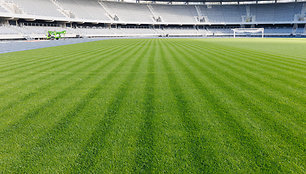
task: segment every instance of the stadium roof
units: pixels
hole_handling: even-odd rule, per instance
[[[305,0],[138,0],[141,1],[149,1],[153,2],[151,1],[160,2],[196,2],[200,3],[213,2],[211,3],[216,2],[226,3],[235,2],[254,2],[252,3],[261,2],[272,2],[270,3],[276,2],[274,3],[279,2],[305,2]]]

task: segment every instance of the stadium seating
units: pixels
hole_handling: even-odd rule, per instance
[[[116,15],[119,19],[119,21],[123,21],[127,23],[152,23],[153,21],[153,16],[149,10],[146,4],[125,3],[113,2],[102,2],[105,7],[111,12],[113,16]]]
[[[59,17],[67,17],[61,11],[59,7],[72,12],[74,17],[85,20],[93,20],[109,22],[113,21],[115,16],[118,17],[116,21],[124,23],[155,23],[152,17],[160,17],[162,23],[175,24],[194,24],[198,23],[197,16],[203,16],[207,19],[206,23],[239,23],[243,22],[242,17],[247,15],[254,16],[255,22],[290,22],[294,21],[295,15],[302,14],[303,3],[290,3],[268,4],[235,5],[196,5],[200,8],[198,12],[195,5],[177,5],[155,4],[150,5],[151,9],[145,4],[128,3],[93,0],[25,0],[10,0],[23,10],[27,14],[40,16]],[[6,10],[2,8],[0,3],[0,12],[6,12]],[[248,7],[250,10],[249,14],[246,13]]]
[[[156,5],[152,5],[153,8],[156,14],[156,15],[161,16],[163,22],[168,23],[176,23],[180,24],[189,23],[194,23],[198,22],[196,20],[197,13],[195,7],[196,6],[184,5],[158,5],[154,4]]]
[[[95,24],[102,23],[106,26],[119,24],[124,26],[117,28],[85,27],[77,25],[77,28],[64,28],[32,27],[24,26],[18,27],[0,26],[0,35],[16,34],[17,35],[23,34],[25,37],[38,38],[44,37],[47,31],[51,29],[56,30],[68,30],[71,36],[80,35],[86,37],[109,36],[157,36],[168,35],[179,36],[183,35],[190,36],[200,36],[204,35],[223,36],[228,36],[233,34],[231,27],[226,27],[226,25],[234,25],[238,27],[245,25],[250,25],[255,26],[259,24],[281,24],[285,26],[265,26],[265,33],[271,35],[293,35],[297,34],[302,35],[305,33],[305,27],[300,27],[304,23],[303,18],[306,12],[306,3],[284,3],[262,4],[219,5],[209,5],[155,4],[115,2],[98,0],[8,0],[0,2],[0,15],[5,14],[6,18],[10,16],[19,18],[23,15],[30,15],[30,19],[37,19],[49,21],[55,21],[59,19],[68,23],[73,22],[79,24],[86,23]],[[5,3],[13,4],[16,10],[12,10],[8,11]],[[164,25],[159,29],[155,29],[152,25]],[[201,29],[197,29],[196,25],[206,25]],[[294,22],[298,22],[299,27],[292,27]],[[249,17],[253,18],[250,21],[244,20]],[[142,23],[146,28],[139,27]],[[168,25],[175,25],[176,27],[168,27]],[[187,29],[184,25],[189,25]],[[212,27],[209,25],[218,25]],[[127,23],[129,27],[125,26]],[[199,20],[200,18],[205,20]]]
[[[298,27],[296,30],[296,34],[301,34],[299,35],[304,34],[305,30],[305,28],[303,27]]]
[[[24,37],[22,33],[23,32],[19,30],[19,27],[13,26],[0,26],[0,39],[23,39]]]
[[[268,35],[280,35],[278,36],[284,35],[288,35],[293,34],[293,29],[291,28],[285,27],[279,28],[275,28],[276,27],[272,28],[265,28],[265,34]]]
[[[208,22],[215,23],[231,23],[235,22],[238,23],[242,22],[242,16],[245,16],[246,11],[244,6],[240,6],[229,5],[225,6],[200,6],[201,11],[205,17],[206,15],[208,19]]]
[[[111,21],[111,19],[109,18],[107,13],[96,0],[88,0],[84,1],[80,0],[57,0],[57,1],[63,8],[71,11],[75,16],[75,18],[79,18],[83,19],[94,20]]]
[[[1,26],[0,29],[0,33],[4,35],[13,34],[19,34],[18,29],[17,31],[17,27],[11,26]]]
[[[164,36],[233,36],[233,32],[230,27],[226,27],[212,28],[208,27],[204,29],[186,28],[131,28],[111,28],[95,27],[73,28],[52,27],[34,26],[24,26],[20,27],[12,26],[0,26],[0,36],[9,36],[13,35],[18,36],[22,36],[26,39],[41,38],[45,38],[47,31],[58,31],[67,30],[67,37],[74,37],[78,35],[82,37],[105,37],[110,36],[114,37],[135,36],[149,37]],[[289,36],[293,34],[301,35],[305,35],[306,33],[304,28],[297,28],[296,32],[295,34],[293,28],[289,27],[266,27],[265,30],[265,36]]]
[[[230,36],[228,35],[233,35],[233,30],[232,32],[231,28],[210,28],[208,29],[207,29],[210,35],[219,36],[225,35]]]
[[[7,9],[6,11],[4,8],[0,6],[0,12],[3,13],[1,12],[6,13],[7,13]]]
[[[64,17],[57,9],[55,5],[50,1],[44,0],[10,0],[16,4],[27,14],[28,14],[40,16],[61,17]]]
[[[281,22],[288,21],[286,22],[293,21],[294,21],[294,16],[301,13],[302,5],[301,3],[287,3],[283,4],[272,4],[274,5],[269,4],[251,5],[251,15],[256,17],[256,21],[259,22]]]

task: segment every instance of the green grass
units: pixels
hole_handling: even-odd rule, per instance
[[[306,39],[129,39],[125,40],[110,40],[10,53],[0,55],[0,173],[189,173],[305,173],[305,167],[306,45]]]

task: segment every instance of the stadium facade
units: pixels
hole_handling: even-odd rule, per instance
[[[137,1],[136,3],[118,2],[95,0],[2,0],[0,3],[0,16],[1,20],[0,35],[0,39],[39,39],[46,38],[47,31],[56,31],[67,30],[66,37],[102,37],[145,36],[149,37],[166,36],[199,36],[210,37],[233,36],[233,28],[264,28],[264,36],[301,37],[306,37],[306,2],[278,2],[254,1],[250,0],[244,1],[231,1],[201,0],[183,1],[179,0],[172,2],[162,0],[156,1]],[[254,35],[261,35],[261,33],[257,33]]]

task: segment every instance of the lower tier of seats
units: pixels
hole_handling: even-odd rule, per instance
[[[47,31],[61,31],[66,30],[66,34],[62,37],[70,38],[83,37],[227,37],[232,37],[234,33],[231,28],[204,28],[200,29],[190,28],[164,28],[160,29],[146,28],[102,28],[98,27],[88,28],[52,27],[22,26],[24,27],[14,26],[0,26],[0,39],[46,39]],[[265,29],[264,36],[306,36],[306,30],[299,28],[295,29],[292,27],[267,27]],[[261,33],[255,33],[249,34],[245,33],[236,35],[237,36],[261,36]]]

